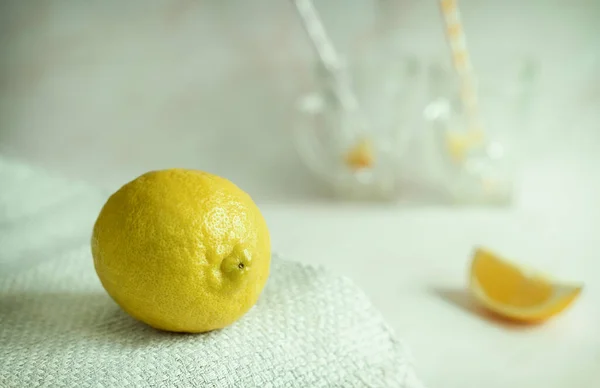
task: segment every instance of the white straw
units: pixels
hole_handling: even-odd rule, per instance
[[[350,81],[345,71],[345,67],[333,45],[317,13],[312,0],[293,0],[303,25],[316,52],[322,66],[332,81],[335,96],[345,112],[356,111],[360,111],[357,97],[350,84]],[[361,121],[365,119],[361,116]]]
[[[479,115],[478,99],[473,68],[467,47],[466,40],[457,3],[457,0],[440,0],[440,5],[446,29],[446,34],[452,56],[453,64],[460,80],[461,86],[461,98],[466,110],[470,126],[468,130],[475,131],[482,131]]]

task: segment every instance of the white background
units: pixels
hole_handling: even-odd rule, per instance
[[[0,152],[112,190],[146,170],[178,166],[203,169],[228,177],[252,194],[267,216],[275,250],[289,258],[331,268],[356,280],[372,298],[398,333],[412,347],[421,376],[432,387],[600,387],[600,315],[598,311],[600,268],[597,241],[600,225],[600,3],[596,1],[462,1],[461,6],[475,65],[484,75],[492,67],[532,57],[542,64],[542,81],[536,103],[536,124],[528,136],[533,140],[517,199],[511,208],[459,208],[335,202],[324,194],[324,187],[307,172],[295,152],[290,132],[294,99],[309,88],[312,53],[288,1],[135,1],[71,2],[33,1],[4,1],[0,7]],[[566,278],[586,282],[584,296],[568,313],[541,327],[520,327],[493,320],[470,304],[464,293],[467,266],[473,246],[481,244]],[[375,29],[375,1],[316,1],[338,46],[346,51],[390,33],[401,52],[421,58],[439,58],[447,54],[435,1],[380,1],[386,8]]]

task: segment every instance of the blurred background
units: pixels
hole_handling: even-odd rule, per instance
[[[0,152],[27,159],[72,176],[88,180],[111,189],[143,171],[170,166],[184,166],[209,170],[226,176],[253,193],[259,201],[297,202],[316,201],[327,197],[322,184],[303,166],[291,135],[296,99],[311,90],[316,57],[290,1],[208,1],[174,0],[75,2],[33,0],[29,1],[3,1],[0,10]],[[529,154],[539,159],[550,156],[554,163],[566,164],[592,157],[600,146],[598,120],[600,101],[599,27],[600,3],[594,0],[560,1],[502,1],[466,0],[460,3],[472,59],[478,72],[492,79],[496,68],[511,67],[528,58],[539,64],[539,81],[535,94],[536,120]],[[323,0],[314,2],[335,44],[343,54],[360,56],[359,50],[383,42],[393,42],[389,57],[405,56],[422,63],[449,58],[438,2],[432,1],[362,1]],[[560,189],[551,182],[538,182],[549,191]],[[562,173],[553,165],[552,177]]]
[[[500,330],[496,324],[482,323],[466,313],[432,298],[428,286],[463,286],[466,263],[473,245],[483,244],[570,278],[591,281],[590,294],[599,273],[595,243],[600,220],[600,0],[460,1],[462,17],[475,70],[485,79],[506,85],[504,72],[523,63],[531,64],[536,80],[527,130],[512,132],[522,153],[518,167],[518,189],[509,206],[501,208],[454,208],[432,202],[413,208],[392,202],[350,203],[335,195],[325,180],[310,171],[298,150],[297,128],[306,125],[298,111],[298,101],[318,88],[315,78],[316,57],[293,6],[289,1],[130,0],[116,1],[3,0],[0,4],[0,155],[33,164],[73,179],[86,181],[110,192],[147,170],[174,167],[200,168],[229,178],[251,194],[264,211],[272,233],[274,250],[292,259],[327,266],[354,278],[377,304],[391,324],[413,348],[425,381],[434,386],[498,386],[523,382],[526,387],[593,386],[599,351],[587,344],[586,334],[596,330],[589,312],[584,309],[567,333],[552,327],[525,339],[523,332]],[[412,80],[433,64],[450,60],[438,2],[415,0],[315,0],[315,4],[336,47],[352,61],[373,49],[381,64],[396,61],[416,70],[404,76],[407,103],[417,101],[409,116],[421,117],[431,95],[422,96]],[[485,378],[514,366],[516,379],[499,379],[497,385]],[[403,162],[413,179],[420,179],[419,160],[409,158]],[[543,378],[525,364],[535,361],[545,366]],[[495,354],[480,355],[493,345]],[[578,349],[576,358],[566,348]],[[428,130],[416,124],[416,132]]]

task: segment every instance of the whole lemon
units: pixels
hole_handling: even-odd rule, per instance
[[[103,207],[94,226],[92,241],[92,252],[95,268],[102,284],[110,296],[130,315],[158,329],[179,332],[204,332],[225,327],[240,318],[256,303],[267,281],[270,265],[270,238],[266,223],[258,208],[248,194],[226,179],[205,172],[182,169],[170,169],[149,172],[126,184],[111,196]]]

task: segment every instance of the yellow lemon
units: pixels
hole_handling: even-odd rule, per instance
[[[487,308],[504,317],[523,322],[537,322],[546,320],[560,313],[573,303],[580,294],[583,287],[579,284],[570,284],[558,281],[542,274],[538,271],[528,269],[503,259],[484,249],[477,249],[472,260],[470,279],[470,289],[475,298]]]
[[[96,271],[102,284],[110,296],[130,315],[158,329],[179,332],[204,332],[225,327],[240,318],[256,303],[269,275],[270,261],[270,238],[266,223],[258,208],[248,194],[226,179],[205,172],[181,169],[171,169],[147,173],[126,184],[111,196],[102,209],[94,226],[92,241],[92,252]]]

